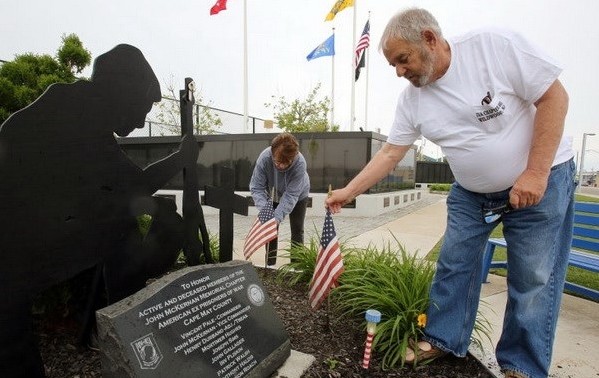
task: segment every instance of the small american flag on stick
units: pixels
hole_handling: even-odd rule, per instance
[[[274,239],[278,237],[278,231],[277,222],[274,216],[274,210],[271,201],[268,201],[266,207],[259,211],[257,218],[253,224],[245,240],[243,251],[244,257],[248,260],[254,252]]]
[[[344,270],[343,262],[339,244],[336,234],[331,214],[329,210],[327,210],[321,238],[320,246],[312,279],[310,285],[309,301],[312,308],[317,308],[328,295],[331,289],[337,286],[337,279]]]

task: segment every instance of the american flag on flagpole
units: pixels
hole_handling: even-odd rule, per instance
[[[364,63],[365,57],[364,58],[365,51],[369,46],[370,39],[369,32],[370,28],[369,19],[365,25],[360,39],[357,44],[355,51],[354,57],[355,79],[356,81],[359,77],[361,68],[364,67]]]
[[[344,270],[343,262],[339,244],[336,234],[331,214],[329,210],[327,210],[321,238],[320,245],[313,276],[310,285],[309,301],[312,308],[317,308],[328,295],[332,287],[336,287],[338,278]]]
[[[267,205],[260,211],[245,240],[243,251],[244,257],[248,260],[254,252],[274,239],[278,237],[278,227],[277,222],[274,216],[274,210],[271,201],[267,201]]]

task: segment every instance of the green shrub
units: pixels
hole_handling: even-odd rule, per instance
[[[452,184],[432,184],[428,186],[430,192],[449,192]]]
[[[418,325],[419,316],[425,313],[429,303],[428,295],[434,272],[434,265],[427,261],[409,255],[399,243],[397,252],[389,246],[381,250],[371,247],[353,253],[345,259],[345,271],[340,278],[340,286],[334,290],[332,296],[337,309],[345,316],[362,317],[367,309],[375,309],[381,312],[382,320],[377,326],[377,330],[373,344],[373,349],[383,352],[383,368],[392,368],[399,363],[403,364],[409,339],[419,340],[424,329]]]
[[[410,339],[417,341],[422,337],[426,320],[425,313],[429,305],[429,290],[434,274],[434,262],[420,259],[406,251],[398,241],[395,249],[389,244],[381,250],[371,246],[367,248],[348,248],[344,242],[341,246],[345,269],[339,279],[339,286],[331,290],[330,301],[332,310],[339,316],[350,317],[362,322],[365,329],[364,313],[369,309],[375,309],[381,312],[382,320],[378,325],[372,348],[383,353],[383,368],[393,368],[399,364],[404,365],[406,351]],[[307,288],[312,277],[320,243],[316,238],[312,238],[306,247],[290,247],[289,256],[293,255],[294,260],[278,269],[279,282],[292,284],[305,283]],[[472,342],[480,347],[482,338],[489,339],[490,323],[479,315],[475,325]]]
[[[141,234],[145,236],[148,232],[152,222],[152,217],[149,215],[145,214],[137,217],[138,228]]]
[[[311,237],[308,243],[303,245],[297,245],[293,244],[279,256],[283,258],[289,258],[290,262],[280,267],[277,272],[277,282],[280,284],[287,284],[291,286],[300,283],[308,285],[313,275],[320,244],[319,240],[314,237]]]
[[[208,232],[210,249],[213,260],[214,261],[219,261],[220,251],[220,246],[219,235]],[[201,264],[205,263],[203,255],[203,253],[200,260]],[[200,236],[200,241],[201,239],[201,234]]]

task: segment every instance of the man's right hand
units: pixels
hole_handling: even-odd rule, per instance
[[[340,212],[342,207],[353,200],[352,196],[348,189],[345,186],[344,188],[337,190],[332,191],[328,198],[325,201],[325,207],[329,209],[331,213],[335,214]]]

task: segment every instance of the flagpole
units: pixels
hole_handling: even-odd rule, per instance
[[[334,125],[334,118],[335,98],[335,89],[334,60],[335,56],[333,53],[332,58],[332,66],[331,97],[331,130],[333,129]],[[334,39],[335,29],[333,26],[332,30]]]
[[[247,0],[244,0],[243,11],[243,19],[244,37],[243,41],[244,45],[244,52],[243,75],[243,82],[244,80],[243,89],[243,133],[247,133],[248,115],[248,68],[247,45]]]
[[[355,69],[353,66],[355,52],[356,42],[356,27],[357,9],[357,5],[358,1],[354,0],[353,9],[354,13],[353,14],[353,21],[352,44],[352,58],[351,63],[352,61],[351,80],[351,103],[350,110],[351,108],[350,121],[350,131],[354,131],[355,107]]]
[[[331,330],[330,321],[329,311],[331,307],[330,302],[330,297],[331,296],[327,295],[327,307],[326,311],[327,319],[327,327],[330,331]],[[332,186],[333,185],[329,184],[327,197],[331,197],[332,195]]]
[[[364,130],[368,130],[368,101],[369,79],[369,62],[370,48],[367,48],[365,53],[366,53],[366,86],[365,100],[364,125]],[[369,22],[370,18],[370,14],[371,12],[369,10],[368,15],[368,21],[366,22]]]

